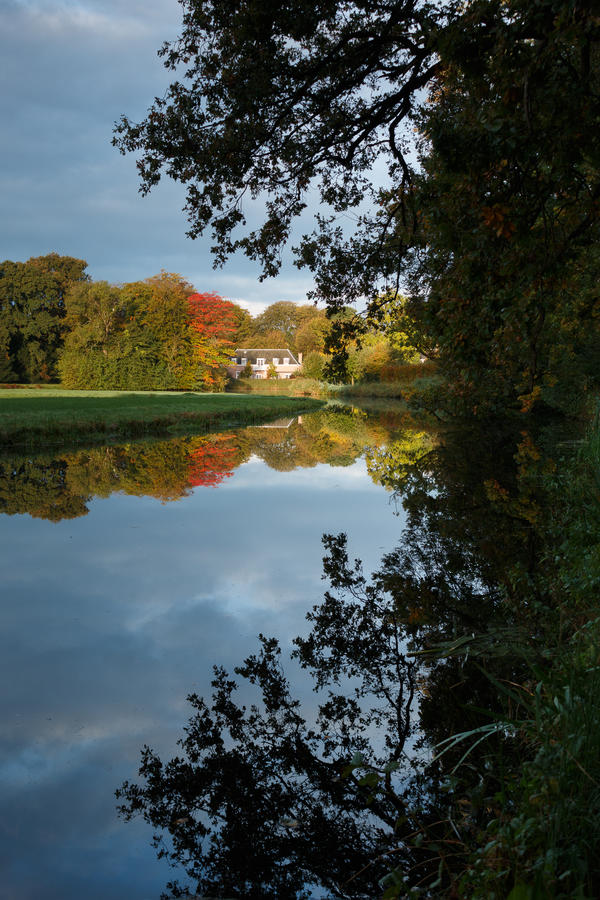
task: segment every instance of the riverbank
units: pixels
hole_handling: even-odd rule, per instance
[[[462,824],[464,871],[457,880],[459,896],[516,900],[590,898],[599,896],[598,836],[600,832],[600,691],[598,591],[600,584],[600,405],[582,441],[565,441],[563,458],[557,455],[551,466],[525,432],[518,454],[518,500],[496,482],[488,485],[489,495],[498,503],[510,506],[516,518],[528,518],[538,536],[540,557],[545,563],[535,573],[517,565],[507,572],[503,607],[505,629],[512,629],[512,647],[493,622],[486,632],[462,636],[440,650],[440,658],[453,656],[465,663],[470,654],[503,699],[503,715],[477,728],[447,736],[437,747],[440,759],[448,750],[462,757],[445,781],[454,819]],[[487,748],[477,764],[474,751],[483,742]],[[447,832],[448,843],[457,835]],[[476,774],[469,780],[468,769]]]
[[[159,392],[79,391],[48,388],[43,390],[23,388],[18,390],[0,389],[0,440],[5,448],[31,445],[37,443],[55,444],[112,439],[155,434],[201,432],[212,428],[251,424],[319,408],[322,404],[317,400],[305,397]]]
[[[257,380],[239,379],[228,386],[228,393],[258,395],[259,394],[299,396],[327,399],[339,399],[343,401],[378,399],[402,401],[412,408],[433,408],[438,405],[439,395],[444,385],[444,378],[439,372],[435,362],[427,362],[423,364],[408,364],[398,368],[398,378],[393,381],[363,381],[352,384],[334,384],[310,378],[295,377],[290,379],[265,379]]]

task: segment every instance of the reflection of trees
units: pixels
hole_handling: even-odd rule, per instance
[[[367,470],[374,481],[381,484],[385,487],[400,493],[406,480],[414,467],[432,450],[435,444],[433,436],[428,432],[414,428],[404,430],[398,438],[382,447],[371,447],[367,453]]]
[[[386,443],[398,432],[406,432],[414,427],[405,414],[369,414],[363,410],[338,407],[330,407],[305,417],[288,428],[275,429],[258,427],[244,431],[244,437],[251,452],[261,458],[272,468],[282,471],[290,471],[298,467],[310,467],[323,463],[334,466],[347,466],[353,463],[370,447],[378,447]]]
[[[181,743],[181,755],[164,765],[150,748],[144,749],[141,770],[143,785],[125,784],[118,793],[126,818],[139,814],[167,835],[156,842],[160,855],[184,866],[199,895],[233,897],[309,898],[318,885],[334,897],[373,897],[373,886],[385,872],[387,852],[405,853],[393,827],[405,807],[405,780],[389,759],[399,760],[413,729],[410,716],[415,687],[415,665],[403,654],[401,630],[383,599],[367,591],[360,571],[349,568],[343,538],[329,538],[327,568],[337,589],[311,617],[313,627],[308,640],[298,642],[296,653],[303,667],[311,670],[322,693],[318,716],[312,725],[305,719],[280,666],[277,641],[262,637],[260,650],[235,671],[257,689],[257,702],[248,709],[237,699],[235,682],[222,669],[216,668],[211,702],[194,695],[189,698],[194,710]],[[362,768],[348,769],[348,759],[359,752],[374,766],[387,767],[381,790],[376,792]],[[376,750],[369,738],[377,731]]]
[[[67,466],[63,459],[18,457],[0,460],[0,513],[11,515],[28,512],[33,517],[56,521],[78,517],[87,514],[86,502],[88,498],[71,492],[67,486]]]
[[[239,448],[235,441],[235,435],[224,434],[202,442],[192,451],[189,457],[188,479],[191,487],[206,486],[217,486],[227,477],[232,475],[235,467],[240,464],[240,457]]]
[[[134,496],[152,496],[164,502],[183,498],[193,487],[218,486],[252,455],[258,456],[270,467],[279,471],[290,471],[298,467],[311,467],[321,463],[332,465],[350,465],[361,455],[367,446],[377,446],[389,439],[392,427],[404,423],[394,420],[383,427],[376,417],[369,417],[365,412],[336,409],[312,414],[286,427],[256,427],[218,434],[182,437],[160,441],[138,442],[61,452],[57,458],[47,455],[14,456],[0,461],[3,477],[0,486],[0,511],[8,514],[28,513],[55,521],[86,514],[88,501],[94,496],[107,497],[115,491]]]
[[[0,511],[8,514],[27,513],[54,521],[84,515],[91,497],[107,497],[116,491],[132,496],[152,496],[164,502],[179,499],[187,495],[192,487],[202,484],[218,484],[243,460],[236,442],[227,434],[99,447],[62,453],[57,459],[47,456],[14,456],[0,461]]]
[[[212,700],[191,696],[193,713],[181,742],[181,755],[164,764],[150,748],[144,749],[139,784],[126,783],[118,793],[125,818],[141,815],[163,834],[156,841],[160,853],[184,868],[201,896],[309,898],[319,889],[329,897],[379,897],[384,874],[390,896],[458,896],[469,849],[480,845],[500,786],[497,769],[486,764],[490,753],[501,753],[508,768],[528,752],[506,731],[499,730],[475,748],[456,776],[448,777],[466,749],[461,745],[432,761],[430,748],[449,735],[484,726],[504,708],[497,684],[524,678],[524,652],[513,652],[523,624],[512,600],[510,572],[525,571],[535,580],[534,565],[540,537],[530,514],[530,470],[523,470],[524,437],[487,432],[449,433],[420,455],[411,445],[396,454],[408,521],[400,546],[386,556],[369,581],[348,558],[344,536],[326,537],[325,573],[332,587],[309,615],[310,634],[296,641],[295,657],[312,678],[321,703],[316,718],[303,712],[281,670],[277,642],[262,637],[261,650],[235,671],[259,692],[255,707],[246,708],[237,697],[235,681],[217,667]],[[471,655],[422,656],[433,645],[455,645],[468,642]],[[387,484],[393,488],[392,455],[384,459]],[[530,657],[535,656],[535,635],[527,633]],[[489,489],[492,481],[501,487],[501,503]]]

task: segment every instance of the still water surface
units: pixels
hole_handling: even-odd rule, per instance
[[[285,651],[295,635],[306,633],[305,613],[323,598],[321,534],[348,532],[350,555],[360,556],[368,571],[397,543],[404,521],[402,508],[382,486],[376,455],[388,445],[408,458],[431,447],[431,438],[396,415],[375,416],[346,409],[219,435],[67,451],[17,454],[0,459],[0,525],[3,562],[1,759],[0,898],[112,898],[116,900],[157,900],[170,873],[150,846],[152,830],[141,822],[124,823],[116,814],[114,791],[125,779],[136,778],[141,746],[148,744],[167,759],[177,752],[176,742],[189,715],[188,693],[209,694],[213,663],[231,669],[256,649],[259,631],[277,637]],[[315,702],[305,675],[293,667],[287,672],[308,709]],[[373,448],[367,471],[365,448]]]

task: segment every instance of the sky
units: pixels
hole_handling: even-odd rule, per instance
[[[119,283],[143,279],[163,270],[180,273],[200,291],[215,291],[257,314],[271,303],[282,299],[304,304],[313,281],[308,273],[295,269],[288,256],[277,278],[260,283],[258,266],[242,257],[233,258],[223,269],[213,271],[209,239],[186,239],[187,221],[182,209],[185,195],[182,186],[164,179],[147,198],[140,196],[134,156],[122,157],[111,145],[113,125],[123,114],[139,122],[155,96],[163,94],[170,78],[156,52],[164,41],[178,36],[181,18],[179,4],[174,0],[0,0],[0,113],[2,124],[0,135],[0,258],[21,261],[51,252],[86,259],[91,278]]]

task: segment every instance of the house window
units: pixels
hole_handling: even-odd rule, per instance
[[[247,364],[247,358],[242,358],[240,364],[244,365]]]
[[[279,359],[275,357],[273,359],[273,363],[276,367],[279,363]]]
[[[256,365],[259,366],[264,366],[265,362],[265,359],[263,358],[257,358]]]
[[[285,357],[284,359],[283,357],[283,364],[285,365],[289,365],[289,358]]]

